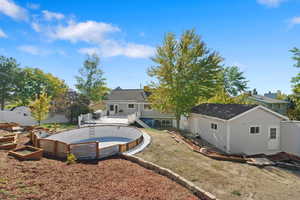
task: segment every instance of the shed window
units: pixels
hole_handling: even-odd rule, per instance
[[[217,130],[218,127],[217,124],[213,123],[211,123],[211,129]]]
[[[110,111],[114,111],[114,105],[110,105]]]
[[[131,109],[133,109],[135,107],[134,104],[128,104],[128,108]]]
[[[270,139],[276,139],[277,135],[276,137],[276,133],[277,129],[275,128],[270,128]]]
[[[259,134],[260,132],[260,127],[256,126],[252,126],[254,127],[250,127],[250,133],[253,134]]]

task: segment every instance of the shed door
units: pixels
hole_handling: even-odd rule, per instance
[[[268,148],[268,149],[272,150],[276,150],[279,149],[280,141],[280,132],[279,127],[270,127],[268,131],[269,131]]]

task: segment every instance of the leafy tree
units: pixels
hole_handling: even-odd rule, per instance
[[[82,114],[86,114],[91,112],[93,111],[89,108],[90,102],[90,101],[86,96],[82,95],[78,95],[72,102],[71,101],[67,110],[67,115],[71,123],[77,123],[78,117],[78,116]]]
[[[31,101],[29,106],[32,114],[33,118],[37,120],[40,126],[41,121],[46,119],[48,116],[49,111],[50,107],[50,103],[51,99],[45,92],[43,92],[38,96],[35,97],[37,98],[33,101]]]
[[[35,96],[39,97],[39,96],[42,92],[43,91],[50,97],[54,100],[58,97],[62,95],[66,92],[68,87],[67,86],[64,81],[56,77],[49,73],[46,73],[41,70],[37,68],[24,68],[24,69],[20,71],[18,76],[19,80],[17,81],[17,85],[16,94],[18,97],[18,102],[15,102],[19,105],[28,105],[30,101],[32,101]]]
[[[6,102],[13,99],[14,97],[16,85],[18,70],[19,70],[18,66],[19,66],[14,58],[9,58],[2,56],[0,56],[0,98],[1,110],[3,110]]]
[[[287,100],[288,96],[288,95],[285,94],[279,90],[278,90],[276,94],[276,99],[283,100]]]
[[[99,67],[99,58],[98,56],[94,54],[94,55],[88,57],[84,62],[83,68],[79,69],[80,76],[76,76],[77,84],[75,85],[79,92],[84,95],[88,97],[89,99],[93,101],[97,101],[102,100],[105,95],[108,91],[108,89],[106,86],[105,78],[103,78],[103,72]]]
[[[215,89],[219,84],[218,79],[218,75],[221,70],[220,64],[223,60],[216,52],[212,52],[207,48],[205,44],[195,32],[194,30],[189,30],[184,32],[179,40],[176,39],[174,34],[170,33],[166,35],[162,46],[157,47],[155,56],[151,60],[158,65],[151,67],[148,71],[149,76],[156,78],[157,82],[152,82],[150,90],[152,94],[150,95],[149,100],[153,105],[153,107],[163,112],[173,112],[175,115],[177,123],[177,128],[179,128],[179,124],[180,116],[189,114],[192,107],[198,102],[199,98],[208,98],[213,96]]]
[[[223,86],[228,94],[232,96],[236,96],[240,93],[245,91],[248,88],[247,85],[248,82],[244,76],[244,73],[240,71],[238,67],[237,66],[233,66],[231,67],[226,67],[221,71],[220,75],[222,82]]]
[[[213,97],[209,99],[199,99],[201,100],[197,103],[212,103],[229,104],[251,104],[250,100],[249,102],[248,99],[249,95],[248,93],[244,93],[237,96],[233,96],[229,95],[227,91],[224,89],[219,89]]]
[[[292,100],[293,107],[290,111],[289,109],[289,113],[293,113],[289,116],[292,116],[292,119],[300,120],[300,72],[294,77],[293,77],[291,81],[292,83],[293,94],[291,95],[290,96],[291,102]],[[293,57],[292,57],[296,62],[294,65],[295,67],[300,68],[300,49],[296,48],[293,48],[293,49],[289,51],[293,53]]]
[[[257,89],[255,87],[252,92],[253,95],[258,95]]]

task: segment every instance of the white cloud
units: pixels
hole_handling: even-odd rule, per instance
[[[58,26],[50,35],[51,37],[55,39],[68,40],[72,42],[76,42],[81,41],[92,43],[98,43],[104,40],[104,36],[105,34],[119,31],[119,28],[114,26],[110,24],[100,22],[90,21],[85,21],[87,22],[82,22],[78,23],[72,22],[70,23],[66,26]]]
[[[53,53],[53,51],[47,50],[44,48],[32,45],[21,45],[23,46],[19,46],[18,49],[19,50],[26,53],[34,55],[48,55]]]
[[[150,46],[132,43],[119,43],[115,41],[105,41],[97,47],[86,48],[82,48],[78,51],[83,54],[89,54],[87,55],[96,54],[103,56],[104,57],[122,56],[126,56],[132,58],[149,58],[149,57],[154,55],[155,50],[154,48]]]
[[[1,28],[0,31],[0,38],[6,38],[7,36]]]
[[[27,13],[25,9],[17,5],[11,0],[0,0],[0,13],[1,13],[10,17],[16,20],[27,20],[28,18],[28,17]]]
[[[40,56],[51,55],[55,54],[63,56],[67,54],[62,50],[58,49],[50,49],[52,50],[43,47],[31,45],[22,45],[16,48],[18,49],[18,50],[32,55],[36,55]]]
[[[41,28],[39,24],[34,22],[33,23],[32,21],[31,26],[36,32],[41,32]]]
[[[36,10],[40,8],[40,5],[39,4],[31,3],[27,3],[27,7],[33,10]]]
[[[300,24],[300,17],[295,17],[291,19],[290,18],[289,23],[290,27],[294,27],[292,26],[296,25]]]
[[[153,55],[155,50],[153,47],[145,45],[132,43],[123,42],[119,42],[113,39],[107,37],[109,33],[112,33],[121,31],[119,28],[110,24],[101,22],[91,21],[76,23],[73,21],[66,26],[59,26],[55,28],[56,29],[49,34],[54,39],[67,40],[73,42],[85,42],[97,45],[94,47],[86,48],[82,48],[77,51],[83,54],[92,54],[96,53],[104,57],[121,56],[121,55],[133,58],[147,58]]]
[[[286,0],[257,0],[258,3],[264,5],[265,5],[269,7],[277,7],[282,3],[285,1],[288,1]]]
[[[56,20],[60,20],[66,17],[63,15],[64,14],[53,12],[51,12],[47,10],[44,10],[42,11],[44,19],[48,21],[50,21],[54,19]]]

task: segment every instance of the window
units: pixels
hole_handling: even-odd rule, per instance
[[[144,110],[152,110],[152,108],[150,104],[144,104]]]
[[[250,134],[259,134],[260,132],[260,127],[258,126],[252,126],[254,127],[250,127]]]
[[[218,126],[217,128],[217,124],[213,123],[211,123],[211,129],[217,130]]]
[[[110,111],[114,111],[114,105],[110,105]]]
[[[277,135],[277,133],[276,135],[277,129],[275,128],[270,128],[270,139],[276,139]]]
[[[130,109],[134,109],[135,108],[134,104],[128,104],[128,108]]]
[[[157,128],[172,128],[172,120],[168,119],[164,119],[160,120],[155,120],[155,122],[154,126]]]

